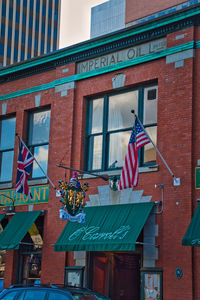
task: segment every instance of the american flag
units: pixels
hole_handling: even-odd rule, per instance
[[[30,198],[32,198],[32,195],[30,191],[29,192],[28,181],[28,177],[30,174],[32,169],[33,163],[34,158],[30,151],[25,147],[21,140],[20,139],[19,152],[17,164],[17,175],[16,184],[15,188],[16,192],[21,193],[29,197]]]
[[[119,190],[130,188],[137,185],[138,183],[138,175],[139,171],[138,160],[138,149],[142,147],[150,142],[150,140],[141,125],[137,117],[136,115],[135,125],[132,130],[131,136],[129,141],[127,155],[126,153],[124,165],[121,174],[118,189]]]

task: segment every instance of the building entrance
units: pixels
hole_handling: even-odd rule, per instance
[[[133,300],[140,300],[140,255],[133,253],[129,252],[125,253],[111,252],[95,252],[90,254],[90,266],[91,272],[89,272],[90,284],[92,289],[109,297],[113,300]]]

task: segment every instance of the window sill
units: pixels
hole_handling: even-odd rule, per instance
[[[109,177],[116,176],[120,176],[121,174],[121,168],[119,171],[119,169],[117,170],[112,170],[101,172],[97,172],[93,171],[91,172],[97,175],[108,175]],[[156,172],[159,170],[159,166],[157,165],[151,165],[153,166],[143,167],[139,167],[139,173]],[[95,178],[95,176],[88,174],[79,174],[79,178],[82,179],[88,179]]]
[[[37,179],[29,179],[28,181],[28,185],[32,185],[30,186],[35,185],[39,185],[48,183],[48,179],[46,178],[39,178]]]
[[[12,182],[7,182],[9,183],[0,183],[0,189],[3,189],[12,188]]]

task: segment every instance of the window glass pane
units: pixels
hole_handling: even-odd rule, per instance
[[[0,125],[0,150],[11,149],[9,148],[13,149],[14,148],[15,130],[15,124],[16,118],[14,117],[15,118],[4,119],[6,120],[1,120]]]
[[[25,298],[24,296],[23,300],[33,300],[37,299],[44,300],[46,295],[46,291],[42,291],[30,290],[31,291],[26,291],[25,294]]]
[[[157,87],[152,87],[150,88],[146,88],[144,91],[144,107],[143,122],[144,124],[148,124],[157,123]]]
[[[108,165],[109,169],[113,163],[116,162],[115,166],[113,167],[122,167],[124,162],[125,156],[127,151],[129,140],[131,135],[131,131],[127,131],[125,132],[121,132],[115,133],[110,135],[109,156],[109,167]],[[116,146],[117,144],[117,148]]]
[[[89,169],[92,170],[90,169],[94,170],[101,169],[102,165],[102,136],[93,136],[95,137],[91,137],[89,141]]]
[[[89,130],[93,133],[97,133],[102,132],[103,124],[103,98],[99,99],[97,99],[92,101],[91,103],[92,107],[92,119],[91,130]]]
[[[1,160],[0,162],[1,164],[0,177],[0,181],[2,182],[11,181],[12,179],[12,173],[13,161],[14,151],[9,151],[5,152],[2,152],[0,156]]]
[[[38,284],[40,283],[41,269],[41,254],[37,254],[36,253],[32,254],[27,254],[23,255],[23,272],[22,270],[23,276],[23,284]]]
[[[48,110],[49,111],[36,112],[31,115],[32,117],[32,124],[30,124],[29,137],[29,145],[39,144],[48,142],[49,140],[50,119],[50,111]]]
[[[136,114],[138,114],[138,91],[132,91],[130,92],[112,96],[109,97],[109,109],[108,126],[108,130],[113,130],[132,127],[134,122],[133,115],[130,111],[134,109]]]
[[[45,172],[46,174],[47,172],[48,154],[48,145],[43,145],[45,146],[39,146],[34,148],[34,156],[37,161]],[[32,178],[40,177],[44,177],[45,176],[43,172],[41,170],[38,165],[34,159],[33,164]]]
[[[0,291],[4,290],[3,289],[4,276],[5,268],[5,256],[6,252],[4,251],[0,251]],[[0,232],[4,231],[3,230],[3,228],[1,224],[2,230]]]
[[[148,144],[144,146],[144,163],[148,163],[155,162],[156,160],[156,150],[152,144],[153,143],[148,143]],[[154,127],[145,128],[145,129],[150,137],[156,146],[157,138],[157,128],[156,126]]]

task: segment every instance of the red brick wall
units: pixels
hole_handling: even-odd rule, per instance
[[[158,148],[163,155],[172,170],[176,176],[181,178],[181,186],[174,188],[172,177],[161,160],[157,155],[157,160],[159,167],[159,172],[140,174],[138,189],[144,190],[144,195],[152,195],[152,200],[155,201],[161,200],[161,193],[154,188],[155,183],[164,183],[164,213],[156,218],[159,225],[159,236],[156,242],[159,246],[159,259],[156,266],[163,268],[164,299],[192,299],[192,249],[189,247],[183,247],[181,241],[191,220],[192,210],[192,119],[193,113],[192,109],[193,97],[193,70],[194,58],[184,60],[184,67],[179,68],[175,68],[174,63],[166,64],[166,60],[162,59],[155,61],[128,68],[122,71],[126,76],[126,86],[137,86],[138,84],[151,82],[153,80],[158,80]],[[84,96],[107,92],[112,90],[112,78],[115,74],[114,72],[108,74],[88,79],[77,83],[76,96],[75,118],[82,118],[81,109],[83,102]],[[167,45],[171,47],[185,42],[192,41],[194,37],[193,28],[189,28],[167,36]],[[81,127],[74,137],[75,149],[73,153],[74,160],[81,157],[80,137]],[[179,265],[182,269],[184,275],[181,280],[177,279],[174,272]],[[91,179],[89,194],[97,193],[97,188]],[[181,41],[175,39],[179,35],[185,36]],[[98,184],[104,184],[100,180]]]
[[[145,17],[152,14],[166,9],[185,2],[187,1],[180,0],[151,0],[153,1],[144,0],[140,1],[126,0],[126,10],[125,23],[127,24],[138,19]]]
[[[164,300],[191,300],[200,298],[200,288],[196,288],[200,278],[200,272],[196,266],[194,275],[192,272],[192,248],[181,246],[181,239],[184,235],[191,219],[196,197],[200,197],[199,191],[194,191],[193,175],[195,164],[192,159],[200,158],[199,144],[200,140],[199,133],[199,83],[200,77],[199,48],[195,58],[189,58],[184,61],[184,66],[180,68],[175,68],[174,63],[166,64],[165,58],[127,68],[121,71],[126,75],[125,87],[136,87],[140,84],[146,84],[153,81],[158,81],[158,148],[176,176],[181,178],[181,186],[174,187],[172,177],[159,157],[157,155],[158,172],[143,173],[139,175],[139,181],[138,190],[144,190],[144,196],[152,195],[152,201],[161,201],[161,191],[155,189],[155,183],[164,183],[164,213],[156,217],[159,228],[159,235],[156,242],[159,246],[159,258],[157,262],[157,267],[163,267]],[[52,89],[41,91],[41,105],[51,105],[51,119],[48,175],[56,185],[59,179],[64,179],[65,171],[55,166],[62,161],[63,164],[76,168],[83,168],[84,148],[85,112],[86,98],[89,96],[108,92],[112,90],[112,79],[117,72],[113,72],[76,82],[76,89],[69,90],[67,96],[62,97]],[[49,203],[37,206],[34,208],[48,210],[45,217],[44,234],[44,245],[42,261],[42,283],[62,283],[64,279],[64,269],[66,262],[65,253],[54,252],[53,246],[66,223],[60,220],[58,213],[60,207],[59,200],[55,196],[55,191],[50,186]],[[60,72],[61,68],[15,81],[4,84],[2,93],[13,92],[17,90],[49,82],[69,74]],[[34,93],[5,101],[8,103],[7,113],[17,112],[17,129],[19,134],[23,135],[23,128],[22,123],[25,117],[24,110],[34,109]],[[196,39],[200,41],[200,34],[199,29],[188,28],[188,29],[171,34],[167,36],[167,45],[170,47]],[[100,179],[89,179],[90,187],[88,194],[98,194],[98,186],[106,183]],[[181,280],[176,279],[175,272],[177,267],[181,267],[183,271],[183,276]],[[68,65],[70,74],[74,73],[75,65]],[[7,269],[12,270],[12,260],[9,258]],[[194,257],[199,259],[199,251],[195,248]],[[6,277],[6,285],[11,284],[11,277]],[[193,277],[195,288],[196,298],[193,298]],[[182,35],[182,39],[175,40],[177,35]],[[192,135],[192,125],[196,129]],[[71,172],[67,171],[67,180]],[[28,209],[22,206],[18,209]],[[69,261],[73,261],[71,254]],[[15,163],[17,158],[15,153]]]

